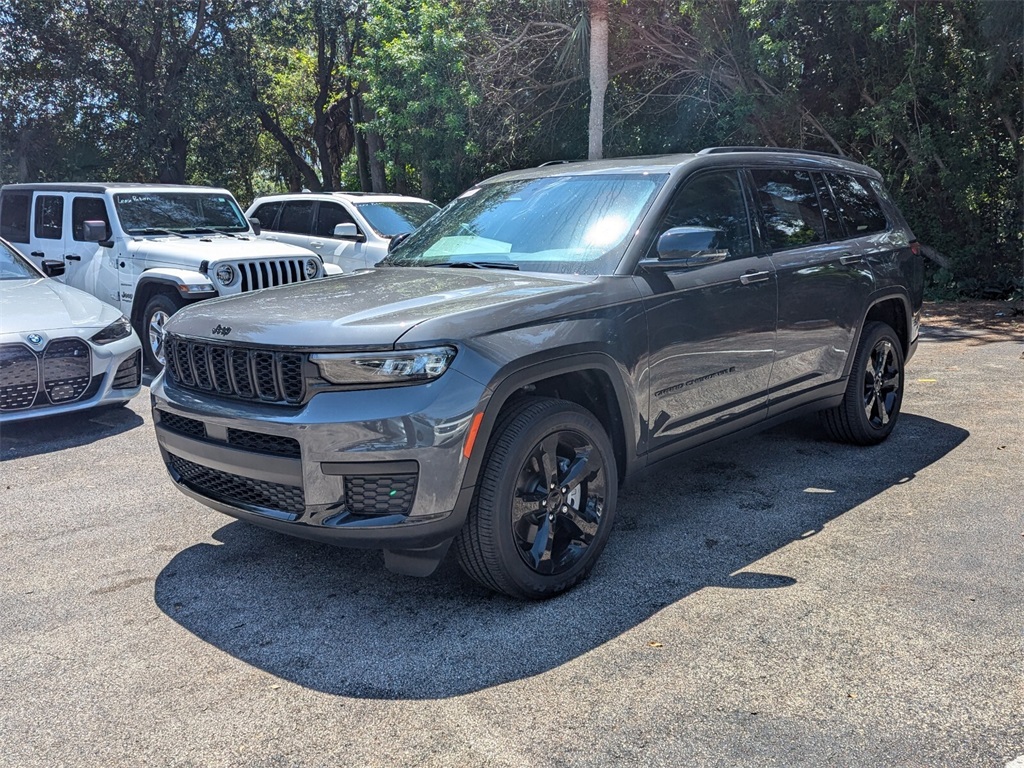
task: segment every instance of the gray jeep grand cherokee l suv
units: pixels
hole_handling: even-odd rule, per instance
[[[883,188],[877,171],[833,156],[797,151],[714,148],[690,155],[560,164],[503,174],[474,186],[400,244],[375,270],[195,304],[176,315],[168,325],[167,366],[151,390],[159,446],[172,479],[184,493],[226,514],[285,533],[349,546],[382,548],[390,569],[423,576],[432,572],[453,541],[463,569],[484,586],[522,598],[554,596],[581,580],[593,566],[612,528],[618,485],[639,470],[699,445],[816,410],[833,438],[866,446],[887,438],[901,410],[905,363],[916,347],[923,278],[915,237]]]

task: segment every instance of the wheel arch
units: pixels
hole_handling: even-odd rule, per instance
[[[605,429],[612,444],[619,481],[638,468],[635,434],[635,408],[631,403],[627,388],[613,360],[603,353],[583,353],[564,356],[557,359],[520,368],[504,376],[487,402],[467,467],[465,487],[475,485],[478,479],[487,445],[494,435],[496,427],[507,410],[523,397],[542,396],[565,400],[579,405],[592,413]]]
[[[131,308],[131,322],[137,329],[142,322],[146,306],[156,293],[165,293],[186,304],[205,298],[213,298],[219,294],[205,275],[189,270],[147,270],[141,277],[136,285]],[[207,283],[214,289],[199,296],[191,295],[188,289],[190,285],[202,285]]]
[[[854,353],[858,349],[864,330],[868,323],[875,321],[882,322],[893,328],[900,343],[904,359],[908,358],[912,340],[912,330],[913,314],[909,294],[902,292],[889,292],[872,296],[862,316],[846,365],[845,376],[849,376],[854,360]]]

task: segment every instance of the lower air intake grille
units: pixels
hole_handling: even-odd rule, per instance
[[[226,502],[275,510],[301,515],[305,508],[303,488],[280,484],[240,476],[196,464],[173,454],[168,454],[170,467],[178,476],[183,484],[202,495]]]
[[[345,480],[345,498],[348,511],[356,515],[382,515],[399,514],[406,515],[411,511],[417,484],[417,475],[412,474],[388,476],[347,476]]]
[[[138,387],[141,383],[141,350],[130,358],[122,362],[116,371],[112,385],[112,389],[126,389]]]
[[[163,427],[184,435],[199,439],[206,439],[206,432],[204,422],[181,416],[170,412],[159,410],[159,424]]]
[[[259,453],[296,458],[300,458],[301,454],[299,442],[293,438],[228,428],[228,442],[231,446],[248,450]]]

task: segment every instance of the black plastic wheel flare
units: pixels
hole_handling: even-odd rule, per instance
[[[881,339],[872,350],[865,373],[864,386],[864,410],[870,424],[879,430],[889,424],[895,409],[901,384],[901,373],[898,360],[892,344],[889,340]]]
[[[523,561],[535,572],[546,575],[556,575],[567,571],[582,558],[597,535],[605,505],[606,488],[604,463],[586,435],[573,431],[561,431],[547,436],[533,448],[519,473],[512,508],[511,522],[514,539]]]

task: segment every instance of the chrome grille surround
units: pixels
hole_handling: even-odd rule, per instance
[[[306,355],[298,352],[239,347],[188,339],[168,333],[166,370],[168,377],[175,385],[231,398],[287,405],[297,405],[303,402],[306,392],[304,372]]]
[[[92,380],[92,354],[87,342],[73,338],[61,338],[50,341],[42,352],[36,352],[24,344],[14,343],[0,345],[0,411],[15,411],[64,404],[79,400],[89,391]]]

